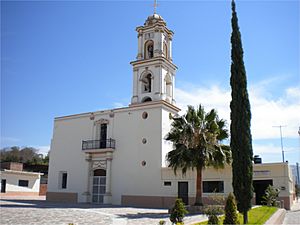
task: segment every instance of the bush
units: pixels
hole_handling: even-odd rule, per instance
[[[278,204],[276,202],[277,198],[279,194],[280,190],[276,188],[273,186],[269,185],[266,190],[265,193],[266,194],[262,197],[263,199],[263,203],[264,203],[268,206],[278,206]]]
[[[225,208],[225,218],[223,222],[223,224],[239,224],[238,218],[238,214],[237,210],[236,201],[234,195],[231,193],[230,192],[226,201]]]
[[[166,223],[166,221],[162,220],[160,220],[159,223],[159,225],[165,225]]]
[[[208,217],[208,224],[219,224],[219,219],[218,215],[223,214],[224,210],[222,205],[224,204],[224,197],[215,193],[213,193],[215,194],[209,197],[209,202],[213,205],[209,205],[205,207],[204,212]]]
[[[208,224],[219,224],[219,220],[218,215],[222,214],[223,213],[223,209],[218,205],[210,205],[205,208],[204,212],[208,217]]]
[[[182,200],[183,199],[176,199],[175,206],[171,209],[170,220],[171,222],[176,224],[183,221],[184,216],[189,212],[185,209],[185,206]]]

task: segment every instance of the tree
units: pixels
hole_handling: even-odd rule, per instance
[[[232,90],[231,94],[232,98],[230,105],[231,111],[231,127],[230,125],[231,137],[230,145],[232,152],[232,162],[233,184],[234,194],[237,200],[237,206],[239,211],[243,213],[244,219],[244,224],[246,224],[248,220],[248,212],[251,207],[251,200],[253,196],[252,178],[253,174],[252,169],[253,152],[252,147],[252,141],[250,127],[251,116],[250,105],[248,97],[246,73],[243,58],[243,51],[240,30],[239,32],[238,20],[235,8],[235,2],[232,0],[232,17],[231,21],[232,25],[231,46],[232,46],[231,53],[231,75],[230,82]]]
[[[223,224],[239,224],[238,217],[237,208],[235,198],[233,194],[231,193],[230,192],[226,201],[225,210],[225,218],[223,222]]]
[[[268,206],[279,206],[277,202],[277,199],[279,195],[280,191],[280,189],[273,187],[275,186],[269,185],[266,190],[265,193],[265,194],[262,198],[264,203]]]
[[[216,110],[212,109],[210,112],[206,113],[200,104],[197,110],[193,106],[189,106],[186,114],[182,116],[173,118],[172,127],[171,131],[167,135],[166,140],[172,141],[174,149],[167,154],[167,160],[169,164],[173,169],[176,175],[177,169],[181,169],[184,175],[188,169],[196,169],[197,176],[196,187],[196,200],[195,205],[202,205],[202,170],[208,166],[212,166],[216,168],[223,168],[226,163],[230,163],[231,157],[230,147],[228,145],[222,144],[222,141],[228,138],[228,132],[225,128],[225,121],[218,118]]]
[[[182,222],[184,217],[188,212],[185,208],[184,203],[183,204],[182,199],[176,199],[174,207],[171,210],[170,217],[170,221],[173,223],[178,224],[176,223],[180,223]]]
[[[48,154],[45,158],[42,154],[38,154],[38,149],[36,149],[32,147],[24,147],[22,148],[15,146],[11,147],[9,147],[1,149],[0,152],[0,156],[1,162],[17,162],[31,164],[36,165],[43,164],[47,165],[49,161],[49,156]]]

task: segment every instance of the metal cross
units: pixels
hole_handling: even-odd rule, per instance
[[[156,10],[158,5],[157,2],[157,0],[154,0],[154,14],[156,14]]]

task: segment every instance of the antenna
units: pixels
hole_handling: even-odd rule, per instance
[[[285,162],[284,155],[283,145],[282,132],[282,127],[287,127],[285,126],[280,125],[278,126],[272,126],[280,129],[280,136],[281,144],[282,156],[283,162]]]
[[[158,5],[157,2],[157,0],[154,0],[154,14],[156,14],[156,10]]]

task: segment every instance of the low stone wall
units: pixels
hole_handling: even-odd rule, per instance
[[[79,202],[77,200],[77,193],[61,192],[47,192],[46,195],[46,199],[47,201],[60,202],[75,203]]]
[[[39,195],[44,196],[46,195],[47,191],[47,184],[40,184],[40,188]]]
[[[285,209],[279,209],[266,221],[265,225],[271,225],[278,224],[278,225],[283,223],[285,217],[286,211]]]

